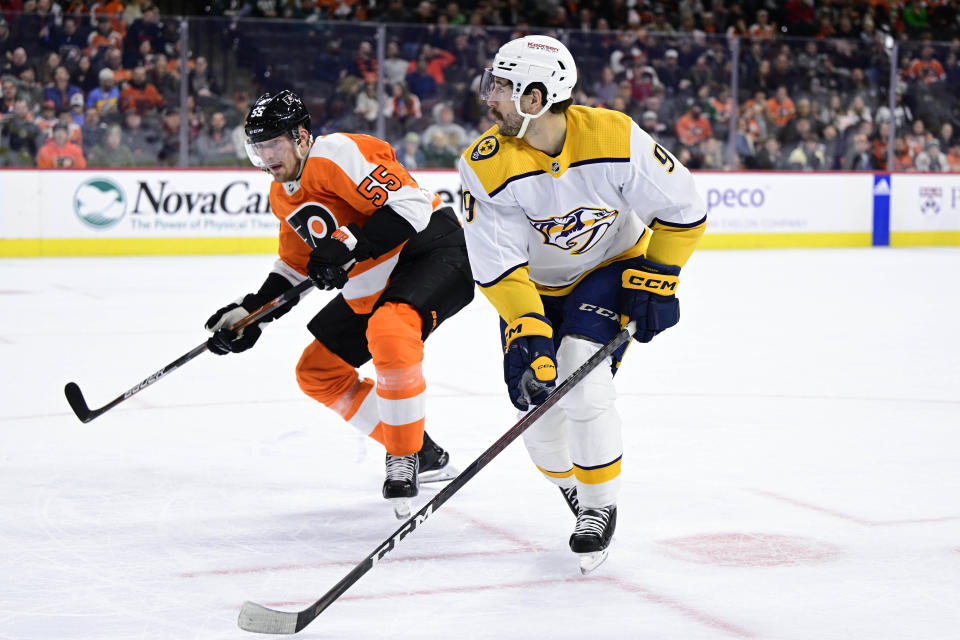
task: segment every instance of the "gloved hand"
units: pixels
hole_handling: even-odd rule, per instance
[[[504,334],[505,338],[504,377],[511,401],[519,410],[527,410],[530,406],[542,403],[556,383],[556,359],[552,326],[549,320],[542,315],[531,313],[520,317],[507,325]]]
[[[318,240],[310,255],[306,270],[318,288],[329,290],[342,288],[348,280],[348,273],[354,264],[370,256],[369,248],[357,225],[352,224],[340,227],[329,236]]]
[[[643,343],[649,342],[658,333],[679,323],[679,302],[676,296],[680,267],[658,263],[640,256],[624,263],[625,268],[622,274],[622,287],[620,305],[620,313],[637,322],[637,330],[633,337]]]
[[[300,300],[296,297],[250,325],[234,331],[229,328],[243,318],[284,293],[293,286],[286,278],[276,273],[271,273],[258,292],[245,295],[241,301],[231,303],[217,310],[205,323],[205,328],[214,334],[207,342],[208,350],[218,355],[242,352],[252,347],[260,337],[263,325],[285,314]]]

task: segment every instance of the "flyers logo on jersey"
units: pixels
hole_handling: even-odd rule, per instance
[[[580,207],[562,216],[541,220],[530,220],[531,225],[544,236],[544,243],[569,251],[574,255],[580,255],[590,250],[598,243],[614,221],[620,211],[588,207]]]
[[[499,149],[499,141],[493,136],[488,136],[479,141],[471,155],[471,159],[474,161],[487,158],[497,153]]]
[[[324,206],[316,202],[307,202],[296,209],[285,218],[287,222],[309,247],[315,248],[317,240],[329,236],[340,226],[334,215]]]

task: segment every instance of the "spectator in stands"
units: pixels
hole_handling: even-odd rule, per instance
[[[430,138],[425,131],[423,138],[428,141],[423,149],[424,161],[424,167],[429,168],[451,168],[455,166],[458,158],[462,150],[462,146],[457,144],[446,134],[441,130],[433,130]]]
[[[700,55],[697,59],[693,67],[690,68],[687,74],[687,78],[690,82],[691,89],[695,92],[704,85],[712,85],[715,80],[713,71],[710,67],[707,55]]]
[[[939,141],[935,139],[926,142],[924,151],[918,154],[914,160],[914,164],[917,171],[926,172],[946,172],[950,170],[947,156],[942,153]]]
[[[757,154],[756,159],[756,168],[766,170],[773,170],[784,169],[786,165],[779,142],[773,136],[765,140],[762,147]]]
[[[394,85],[398,83],[403,82],[409,70],[410,62],[402,57],[399,43],[395,40],[391,40],[386,47],[383,67],[384,81],[390,85]]]
[[[57,110],[57,120],[56,124],[61,124],[67,127],[68,133],[68,140],[82,147],[82,135],[80,127],[75,121],[69,108]]]
[[[945,71],[943,66],[937,59],[933,57],[934,49],[931,45],[924,45],[921,49],[920,57],[912,60],[906,71],[905,75],[910,78],[924,83],[928,85],[941,82],[945,79]]]
[[[13,112],[15,102],[18,96],[18,91],[17,84],[12,76],[4,75],[2,79],[2,92],[0,92],[0,113],[5,114]]]
[[[385,117],[390,118],[394,120],[404,127],[408,127],[413,123],[422,117],[421,102],[417,96],[409,91],[404,82],[401,81],[391,86],[391,98],[386,102],[384,112]]]
[[[0,60],[7,61],[8,57],[11,53],[18,45],[18,40],[13,36],[6,19],[0,14]]]
[[[56,104],[51,100],[46,100],[41,106],[40,113],[35,119],[36,124],[40,130],[41,136],[40,144],[46,142],[46,139],[52,135],[52,130],[53,126],[57,121]]]
[[[148,124],[144,124],[143,118],[135,108],[130,108],[125,113],[125,127],[123,133],[123,143],[130,148],[137,166],[151,166],[158,164],[158,155],[163,143],[157,131],[153,130]]]
[[[165,51],[165,43],[163,35],[163,25],[160,20],[159,10],[156,6],[151,4],[143,10],[143,16],[129,25],[124,41],[124,50],[123,55],[125,67],[130,68],[135,66],[140,44],[145,40],[150,42],[153,51]]]
[[[664,138],[668,131],[667,126],[659,121],[657,113],[652,110],[647,110],[642,114],[641,128],[649,134],[656,142],[669,149],[673,145],[668,145]]]
[[[98,79],[97,72],[93,69],[91,60],[88,55],[83,54],[78,59],[71,73],[71,83],[80,88],[85,95],[98,86]]]
[[[955,134],[953,124],[948,121],[944,121],[941,125],[939,132],[936,138],[939,143],[941,150],[945,149],[950,150],[958,141],[957,137]]]
[[[70,108],[69,112],[72,119],[78,128],[83,126],[85,114],[84,113],[84,101],[82,93],[77,93],[72,96],[70,100]]]
[[[925,149],[926,143],[932,139],[932,135],[927,132],[924,120],[919,118],[912,123],[911,133],[906,136],[906,142],[911,155],[914,158]]]
[[[903,95],[906,89],[905,85],[902,81],[898,81],[895,92],[895,98],[894,115],[896,131],[901,134],[910,128],[914,119],[913,112],[909,105],[903,102]],[[883,105],[878,108],[874,117],[875,122],[880,122],[889,121],[890,117],[889,105]]]
[[[82,146],[85,156],[89,157],[92,147],[100,143],[105,135],[108,125],[100,119],[100,114],[96,107],[92,106],[87,106],[84,112],[84,120],[81,127],[81,134]]]
[[[202,56],[197,56],[194,68],[189,72],[188,79],[188,85],[190,93],[194,96],[200,106],[209,106],[218,103],[221,91],[219,87],[212,77],[206,57]]]
[[[712,128],[708,119],[703,115],[701,106],[691,99],[689,109],[676,123],[676,131],[679,141],[685,146],[692,149],[696,147],[701,141],[712,137]]]
[[[165,103],[163,98],[159,93],[154,85],[148,82],[145,68],[141,66],[135,68],[131,79],[120,94],[119,103],[120,109],[125,113],[130,109],[135,109],[140,115],[162,108]]]
[[[823,146],[819,143],[819,139],[816,133],[811,131],[807,133],[803,139],[802,143],[795,147],[787,159],[787,168],[792,170],[809,171],[819,171],[827,169]]]
[[[434,107],[432,113],[434,121],[423,133],[423,138],[432,143],[435,139],[436,132],[439,132],[443,134],[447,143],[452,146],[462,148],[466,146],[469,141],[465,130],[463,126],[455,122],[453,109],[449,103],[440,103]]]
[[[615,79],[615,75],[609,66],[604,66],[597,80],[592,87],[592,96],[595,100],[595,104],[606,106],[608,107],[618,92],[618,84]]]
[[[698,149],[698,155],[700,156],[701,168],[708,170],[720,170],[724,168],[726,164],[724,157],[724,148],[717,139],[712,137],[700,142]]]
[[[250,101],[249,92],[245,90],[239,90],[234,93],[232,105],[223,112],[226,119],[226,126],[231,129],[239,125],[242,125],[250,107]],[[168,100],[168,105],[177,102]],[[244,158],[246,156],[244,151]]]
[[[54,73],[54,81],[45,89],[44,96],[44,101],[53,101],[56,109],[68,108],[70,103],[70,98],[74,95],[78,94],[82,96],[82,90],[77,86],[70,84],[70,75],[69,70],[63,65],[57,67]]]
[[[369,81],[364,83],[363,88],[357,95],[354,107],[354,113],[359,117],[362,127],[367,131],[372,131],[375,126],[379,109],[376,81]]]
[[[61,66],[61,59],[58,53],[54,52],[47,52],[42,58],[39,70],[39,80],[41,84],[48,85],[54,81],[55,72],[57,68]]]
[[[180,154],[180,131],[181,117],[178,109],[174,107],[169,106],[165,109],[161,124],[161,130],[160,134],[161,142],[161,149],[159,153],[159,159],[161,164],[168,166],[175,166],[179,164]]]
[[[748,33],[750,38],[755,41],[772,41],[776,34],[776,24],[770,21],[768,12],[761,8],[756,14],[756,22],[749,27]]]
[[[24,98],[27,102],[31,112],[36,112],[39,108],[43,101],[44,88],[37,83],[35,70],[31,67],[26,67],[21,71],[18,87],[18,97]]]
[[[397,160],[400,164],[408,169],[417,169],[422,168],[425,164],[425,157],[423,152],[420,147],[420,136],[415,132],[408,132],[403,138],[401,143],[396,149]]]
[[[22,71],[27,68],[32,68],[33,66],[29,61],[26,49],[21,46],[17,46],[9,55],[2,73],[12,75],[16,77],[20,77]]]
[[[671,48],[666,51],[662,62],[657,68],[659,81],[666,89],[667,95],[672,95],[676,93],[681,89],[680,85],[682,81],[686,79],[686,71],[678,64],[679,52],[675,49]]]
[[[405,79],[407,85],[412,93],[416,95],[422,101],[432,98],[435,94],[437,90],[437,83],[435,79],[427,70],[427,59],[423,56],[419,56],[416,62],[414,70],[408,73]]]
[[[904,137],[897,137],[894,141],[894,162],[893,171],[913,171],[913,159]]]
[[[114,85],[114,74],[110,69],[104,68],[98,73],[99,86],[91,91],[87,98],[86,105],[95,107],[101,115],[116,111],[119,107],[120,92]]]
[[[0,149],[0,156],[2,156],[2,164],[6,166],[33,166],[38,148],[38,143],[42,135],[34,120],[24,99],[19,98],[15,101],[13,113],[5,115],[0,122],[0,129],[7,144],[5,150]]]
[[[836,119],[836,123],[841,132],[844,132],[848,127],[857,126],[864,122],[868,122],[872,123],[872,116],[870,110],[868,109],[862,96],[856,94],[853,98],[847,111]]]
[[[226,118],[222,112],[218,111],[211,114],[208,126],[198,137],[196,143],[196,152],[201,164],[220,166],[237,164],[237,156],[231,132],[226,126]]]
[[[374,53],[372,44],[368,41],[364,40],[359,43],[356,53],[347,69],[348,74],[358,78],[365,82],[371,81],[375,82],[378,74],[377,58]]]
[[[875,169],[874,159],[870,150],[870,144],[866,135],[858,132],[853,135],[850,148],[844,157],[841,168],[848,171],[855,170],[871,170]]]
[[[167,54],[159,53],[154,57],[152,65],[149,66],[148,81],[152,83],[163,98],[166,104],[171,104],[179,101],[180,83],[179,75],[170,71],[171,66]]]
[[[77,18],[71,14],[63,17],[62,23],[59,27],[55,28],[51,37],[49,45],[53,50],[58,52],[63,60],[69,63],[73,63],[78,60],[82,52],[86,47],[86,39],[78,29]]]
[[[947,159],[950,171],[955,173],[960,172],[960,143],[953,145],[950,149]]]
[[[69,140],[69,128],[63,123],[59,122],[53,126],[53,134],[40,149],[37,154],[37,168],[86,168],[86,162],[81,147]]]
[[[107,15],[100,14],[97,19],[97,25],[95,30],[89,34],[87,44],[88,53],[95,58],[102,58],[109,49],[121,50],[123,46],[123,36],[112,28],[111,21]]]

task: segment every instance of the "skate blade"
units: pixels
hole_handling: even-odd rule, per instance
[[[577,554],[579,557],[580,570],[582,575],[587,575],[601,565],[608,558],[608,549],[604,549],[600,551]]]
[[[423,471],[419,473],[419,483],[425,483],[445,482],[451,480],[452,480],[458,476],[460,472],[457,468],[449,464],[439,469],[430,471]]]
[[[402,520],[409,518],[412,510],[411,502],[410,498],[402,497],[404,498],[391,498],[389,499],[392,504],[396,518]]]

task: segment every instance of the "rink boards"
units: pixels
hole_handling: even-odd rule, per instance
[[[268,253],[276,252],[278,223],[270,210],[268,201],[269,179],[262,171],[230,169],[154,170],[32,170],[8,169],[0,171],[0,256],[134,255]],[[709,210],[708,226],[702,248],[760,248],[960,245],[960,174],[907,174],[759,172],[696,172],[696,182]],[[411,172],[420,185],[436,192],[459,211],[460,187],[456,171],[427,170]]]

